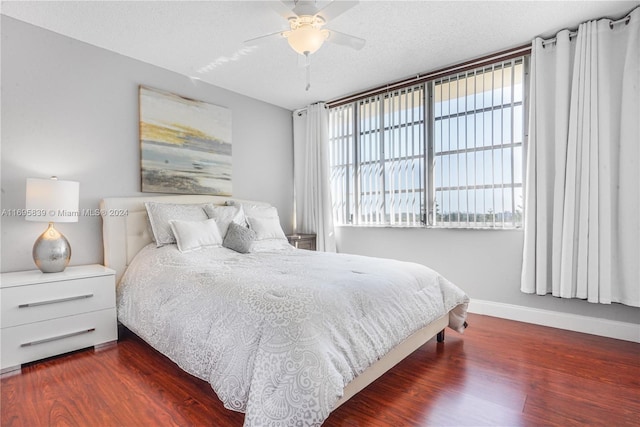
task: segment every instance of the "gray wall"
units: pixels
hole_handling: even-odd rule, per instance
[[[293,182],[292,155],[292,117],[290,111],[210,85],[191,80],[184,76],[6,17],[2,15],[1,76],[1,209],[20,209],[25,207],[26,178],[56,175],[61,179],[80,181],[80,209],[97,208],[102,197],[140,195],[140,167],[138,129],[138,85],[142,84],[232,109],[233,171],[233,196],[239,198],[269,201],[278,207],[285,232],[291,231]],[[1,272],[35,268],[31,254],[33,242],[46,229],[46,224],[26,221],[21,217],[6,216],[6,210],[1,222]],[[97,217],[80,217],[78,223],[59,224],[57,228],[69,238],[72,248],[72,265],[103,262],[101,220]]]
[[[233,116],[234,197],[271,201],[278,207],[285,231],[291,230],[293,182],[292,161],[292,115],[289,111],[209,85],[191,81],[186,77],[2,16],[1,209],[24,208],[26,178],[55,176],[80,182],[80,208],[96,208],[101,197],[140,195],[137,85],[142,84],[231,108]],[[432,267],[465,289],[472,298],[634,323],[639,323],[638,309],[615,304],[610,306],[524,294],[519,291],[523,236],[521,231],[485,231],[339,227],[336,232],[338,249],[345,252],[415,261]],[[1,271],[32,269],[31,246],[46,224],[25,222],[23,218],[2,216],[1,225]],[[73,249],[72,264],[102,263],[101,219],[83,216],[78,223],[60,224],[58,228],[69,238]]]
[[[372,227],[337,227],[336,233],[338,250],[342,252],[412,261],[426,265],[439,272],[466,291],[472,299],[495,302],[632,323],[640,323],[640,309],[619,304],[606,305],[589,303],[587,301],[525,294],[520,291],[520,276],[521,272],[524,234],[518,230],[461,230]]]

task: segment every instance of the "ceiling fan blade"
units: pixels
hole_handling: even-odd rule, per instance
[[[253,46],[263,44],[274,40],[281,39],[285,39],[284,34],[288,31],[281,31],[269,34],[246,40],[242,43],[246,46]]]
[[[291,10],[298,16],[308,15],[312,16],[316,15],[319,11],[315,0],[295,0],[295,5]]]
[[[271,9],[278,14],[287,20],[291,18],[296,18],[297,16],[293,10],[295,6],[295,1],[289,1],[283,0],[281,1],[270,1],[266,2]]]
[[[362,49],[366,43],[365,39],[360,38],[350,35],[332,30],[328,30],[329,34],[327,41],[337,44],[347,46],[352,48],[358,50]]]
[[[332,2],[316,13],[316,15],[320,16],[327,22],[333,19],[355,6],[360,2],[358,1],[343,1],[333,0]]]

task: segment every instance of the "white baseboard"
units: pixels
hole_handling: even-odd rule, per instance
[[[518,321],[596,335],[628,341],[640,343],[640,325],[636,324],[572,314],[502,303],[480,300],[471,300],[468,310],[471,313],[481,314]]]

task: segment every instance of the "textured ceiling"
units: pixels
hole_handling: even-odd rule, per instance
[[[325,27],[367,39],[366,47],[358,51],[342,46],[327,43],[311,57],[311,89],[305,92],[305,70],[298,66],[298,56],[283,39],[253,47],[242,46],[244,40],[286,29],[288,24],[264,1],[72,1],[67,2],[3,1],[0,8],[3,14],[136,59],[292,110],[317,101],[325,101],[508,48],[528,43],[535,36],[550,36],[564,28],[574,28],[583,21],[603,17],[617,18],[639,5],[640,1],[364,1],[329,23]],[[318,1],[319,7],[327,2]]]

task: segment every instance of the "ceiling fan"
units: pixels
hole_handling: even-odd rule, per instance
[[[309,78],[310,72],[310,55],[316,52],[326,41],[360,50],[365,46],[365,40],[360,38],[323,27],[325,24],[358,4],[358,1],[351,1],[333,0],[323,7],[318,9],[317,1],[311,0],[302,0],[286,1],[268,2],[274,10],[288,21],[290,29],[273,33],[250,39],[245,41],[244,45],[253,45],[275,39],[286,39],[291,48],[305,58],[303,66],[307,69],[307,91],[310,86]]]

